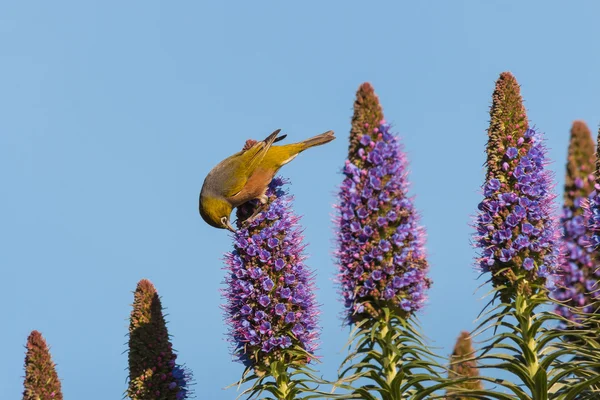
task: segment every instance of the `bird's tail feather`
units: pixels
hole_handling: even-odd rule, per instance
[[[334,132],[331,130],[321,134],[305,140],[301,142],[302,146],[302,150],[304,150],[311,147],[316,146],[322,145],[331,141],[335,139]]]

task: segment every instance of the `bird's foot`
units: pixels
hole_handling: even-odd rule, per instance
[[[246,228],[253,222],[261,215],[265,208],[264,205],[259,205],[253,213],[253,214],[244,220],[241,224],[242,228]]]
[[[246,228],[253,222],[262,214],[260,213],[258,213],[254,215],[243,221],[241,225],[243,227],[241,228]]]

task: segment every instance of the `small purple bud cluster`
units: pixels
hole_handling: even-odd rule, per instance
[[[359,139],[355,148],[356,154],[351,154],[350,159],[356,158],[364,167],[360,168],[347,159],[343,172],[345,177],[340,190],[338,227],[339,248],[337,255],[339,262],[339,280],[349,322],[357,322],[372,315],[371,310],[387,306],[397,309],[407,315],[421,308],[426,298],[426,291],[432,282],[427,278],[428,266],[424,250],[423,229],[419,226],[417,214],[407,194],[408,189],[406,160],[396,137],[390,133],[390,126],[381,120],[380,125],[371,129],[365,124],[370,134],[365,134]]]
[[[193,378],[191,372],[186,368],[180,365],[174,365],[172,375],[174,382],[171,382],[169,388],[172,390],[178,389],[176,395],[176,399],[179,400],[187,399],[190,394],[190,389],[189,384]]]
[[[557,243],[559,233],[553,213],[552,203],[554,196],[551,192],[551,173],[544,169],[546,150],[542,143],[542,136],[532,129],[527,129],[522,137],[512,136],[504,137],[505,145],[498,148],[501,167],[496,175],[489,176],[483,188],[485,199],[478,205],[476,244],[482,251],[477,263],[483,272],[491,272],[494,286],[506,285],[511,286],[520,278],[525,278],[529,283],[546,284],[553,289],[554,281],[548,278],[556,268],[559,252]]]
[[[228,273],[224,295],[227,301],[224,308],[230,328],[231,340],[234,346],[234,352],[245,365],[256,367],[267,366],[270,362],[278,360],[288,363],[303,364],[311,360],[297,351],[298,347],[311,354],[316,350],[318,335],[317,317],[318,311],[315,302],[313,278],[309,269],[304,265],[303,240],[298,222],[299,218],[292,213],[291,206],[292,197],[281,188],[286,182],[277,177],[272,180],[266,193],[268,197],[267,208],[245,228],[239,229],[234,236],[234,250],[225,255]]]

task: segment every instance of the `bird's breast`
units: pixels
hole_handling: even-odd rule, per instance
[[[233,207],[237,207],[264,194],[269,184],[277,171],[273,169],[265,169],[258,167],[248,180],[246,184],[240,192],[228,199],[232,203]]]

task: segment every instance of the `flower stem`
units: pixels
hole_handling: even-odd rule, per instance
[[[380,342],[382,345],[382,360],[384,364],[383,366],[386,382],[390,387],[397,374],[398,353],[394,351],[394,343],[393,336],[394,330],[388,318],[386,319],[385,324],[379,333],[380,337]]]
[[[272,368],[272,375],[275,381],[275,385],[277,389],[277,395],[280,400],[294,400],[293,382],[290,386],[290,377],[287,370],[287,366],[282,362],[275,362]]]
[[[547,380],[545,371],[541,371],[537,350],[538,346],[536,339],[538,329],[534,324],[534,313],[536,305],[535,293],[532,299],[522,294],[518,294],[515,303],[515,316],[519,325],[522,341],[520,345],[524,358],[525,366],[532,384],[530,388],[533,400],[548,400]]]

